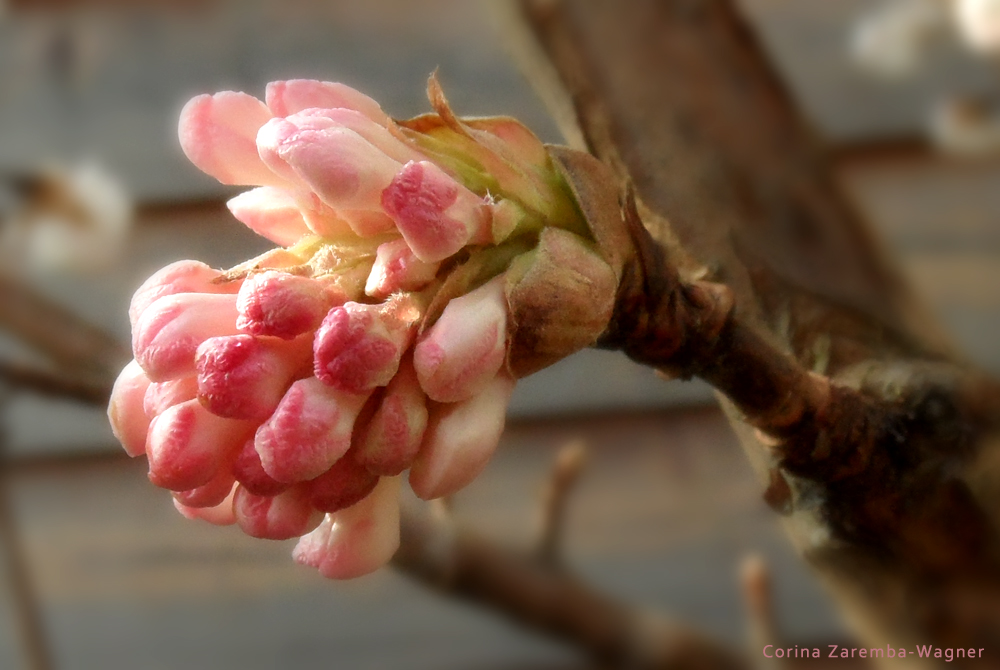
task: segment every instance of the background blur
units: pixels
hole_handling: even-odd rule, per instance
[[[189,166],[176,141],[176,119],[181,106],[194,94],[234,88],[260,96],[271,79],[315,78],[345,82],[375,97],[392,116],[405,117],[425,111],[425,79],[436,67],[454,108],[461,114],[512,114],[552,143],[560,138],[536,97],[508,59],[483,2],[459,0],[135,2],[104,0],[0,0],[0,271],[128,342],[128,297],[144,278],[173,259],[193,258],[227,268],[269,246],[230,218],[223,201],[235,194]],[[56,668],[583,668],[573,650],[524,632],[494,614],[442,599],[388,570],[351,584],[329,582],[290,561],[291,544],[250,540],[237,531],[183,521],[165,493],[147,484],[144,463],[127,460],[111,435],[102,409],[26,391],[8,379],[0,391],[7,488],[28,576]],[[585,351],[519,384],[501,450],[484,475],[456,498],[456,516],[500,541],[522,546],[530,540],[544,477],[557,449],[574,438],[584,438],[591,457],[570,509],[566,537],[569,564],[606,592],[690,621],[735,644],[747,633],[735,570],[747,553],[761,553],[773,571],[781,631],[797,643],[838,641],[845,633],[818,586],[787,546],[737,445],[704,384],[662,381],[616,354]],[[858,65],[849,48],[858,20],[885,4],[867,0],[743,0],[746,8],[807,115],[836,152],[840,176],[908,274],[972,359],[1000,373],[1000,188],[1000,157],[985,149],[958,156],[933,149],[924,132],[942,102],[1000,96],[1000,68],[943,39],[909,76],[886,79]],[[98,183],[109,221],[60,222],[51,211],[25,213],[24,203],[40,175],[65,185]],[[17,608],[10,580],[0,583],[0,668],[22,667]],[[30,342],[18,341],[0,320],[0,371],[36,361]],[[0,308],[14,299],[0,283]]]

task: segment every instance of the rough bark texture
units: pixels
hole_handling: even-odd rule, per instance
[[[725,406],[766,488],[765,499],[786,517],[787,530],[806,560],[819,571],[867,644],[911,648],[915,644],[1000,649],[1000,560],[996,522],[998,454],[994,437],[1000,413],[996,382],[968,368],[954,353],[887,260],[856,210],[838,189],[824,149],[773,72],[763,49],[728,0],[635,0],[624,5],[594,0],[562,2],[523,0],[516,22],[537,42],[519,37],[530,70],[569,133],[614,170],[623,194],[631,183],[638,206],[626,216],[639,258],[623,279],[617,312],[602,342],[677,376],[703,376],[726,396]],[[644,240],[639,219],[662,246]]]

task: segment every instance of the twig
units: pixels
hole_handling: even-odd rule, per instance
[[[1000,385],[960,363],[933,317],[919,304],[838,184],[827,154],[733,0],[635,0],[627,9],[597,0],[522,0],[523,17],[565,88],[587,147],[610,169],[619,189],[634,183],[637,197],[624,208],[636,255],[623,276],[616,313],[602,343],[679,377],[701,376],[727,396],[723,404],[757,472],[770,482],[767,501],[793,519],[785,528],[854,621],[864,621],[863,640],[877,647],[920,638],[944,647],[987,647],[1000,638],[1000,520],[996,509],[997,471],[985,469],[996,453],[994,431],[1000,419]]]
[[[769,571],[763,559],[758,555],[749,555],[740,567],[740,578],[746,608],[748,627],[748,640],[751,651],[754,656],[768,644],[775,645],[779,643],[773,603]],[[764,657],[759,659],[760,667],[770,670],[781,667],[781,660]]]
[[[561,549],[568,499],[586,463],[586,448],[582,441],[577,440],[566,445],[559,451],[543,491],[540,508],[539,538],[537,544],[537,559],[552,567],[558,567],[561,562]]]
[[[26,556],[26,552],[14,513],[9,485],[6,450],[6,431],[0,425],[0,549],[6,578],[13,602],[15,618],[26,666],[31,670],[50,670],[54,668],[47,643],[42,617]]]
[[[95,375],[70,371],[55,371],[12,361],[0,359],[0,379],[13,386],[24,388],[45,395],[76,400],[96,406],[107,405],[113,384],[113,379],[100,378]]]
[[[0,271],[0,326],[66,369],[79,369],[100,374],[116,374],[130,357],[129,350],[112,336],[44,296],[6,272]]]
[[[611,667],[732,669],[748,667],[742,657],[686,627],[650,613],[627,606],[597,592],[564,571],[541,563],[532,555],[514,553],[448,521],[436,518],[414,503],[403,505],[401,546],[391,562],[398,570],[448,596],[470,601],[502,612],[518,623],[552,635],[586,651],[597,661]]]

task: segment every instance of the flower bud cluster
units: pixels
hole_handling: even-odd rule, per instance
[[[155,274],[138,289],[130,307],[134,358],[116,382],[109,411],[113,429],[130,456],[147,455],[150,481],[170,491],[181,514],[219,524],[236,524],[250,536],[274,539],[301,537],[294,557],[331,577],[346,578],[368,573],[389,560],[399,542],[398,490],[403,472],[418,497],[435,498],[457,492],[479,474],[498,443],[515,377],[527,372],[510,357],[518,332],[529,333],[545,354],[542,366],[594,341],[610,314],[618,275],[597,251],[569,191],[540,142],[516,121],[505,119],[457,120],[432,84],[436,113],[405,122],[392,121],[372,99],[342,84],[297,80],[269,84],[265,103],[239,92],[193,98],[180,115],[180,144],[195,165],[224,183],[255,186],[228,203],[237,220],[282,246],[225,273],[195,261],[178,261]],[[571,307],[555,330],[548,325],[559,321],[561,299]],[[546,317],[532,326],[536,312]],[[548,295],[554,286],[565,296]]]

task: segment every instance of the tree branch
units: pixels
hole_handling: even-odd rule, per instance
[[[96,375],[64,370],[54,371],[31,365],[0,359],[0,379],[14,386],[45,395],[75,400],[95,406],[107,406],[114,382],[114,378],[103,378]]]
[[[467,530],[456,527],[449,519],[429,514],[418,504],[410,502],[402,507],[400,548],[392,560],[392,565],[406,574],[448,596],[470,601],[502,612],[515,621],[570,643],[588,653],[597,661],[613,667],[734,669],[747,667],[746,662],[738,655],[688,628],[649,612],[629,607],[595,591],[564,570],[539,560],[534,556],[506,550]]]
[[[819,570],[867,643],[904,645],[916,640],[952,647],[990,646],[1000,642],[1000,551],[995,434],[1000,421],[1000,384],[964,364],[903,282],[836,183],[822,142],[811,131],[749,28],[728,0],[636,0],[623,8],[596,0],[521,0],[522,20],[538,41],[533,58],[544,58],[537,71],[557,74],[565,94],[548,98],[569,99],[577,133],[614,174],[625,197],[624,222],[636,251],[622,278],[616,311],[601,343],[677,377],[702,376],[726,396],[725,409],[767,488],[764,499],[787,516],[786,529],[807,560]]]
[[[115,375],[130,357],[130,352],[117,339],[32,289],[22,281],[0,270],[0,326],[65,369],[74,369],[102,375]]]

